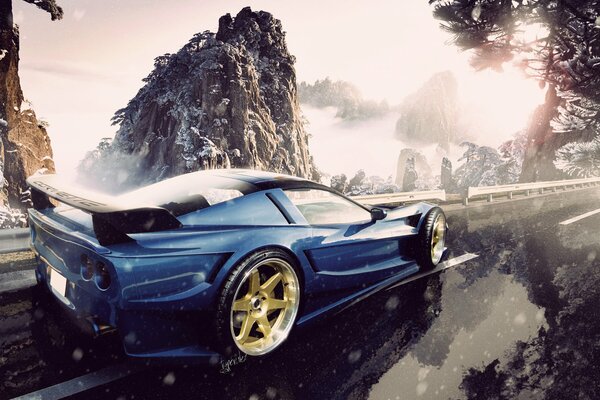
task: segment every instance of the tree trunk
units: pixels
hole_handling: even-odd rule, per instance
[[[0,0],[0,30],[8,30],[8,29],[12,30],[13,24],[12,4],[12,0]]]
[[[550,121],[557,116],[558,110],[561,100],[558,96],[554,86],[550,85],[547,91],[544,104],[538,107],[534,112],[533,116],[527,129],[527,135],[528,141],[523,163],[521,174],[519,180],[521,182],[530,182],[550,180],[560,177],[560,172],[555,168],[553,163],[556,150],[565,143],[562,143],[566,140],[565,135],[555,133],[550,125]]]

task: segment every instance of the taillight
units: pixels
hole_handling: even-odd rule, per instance
[[[88,281],[92,279],[94,274],[94,267],[93,262],[87,255],[83,254],[81,257],[81,274],[82,278],[86,281]]]
[[[95,266],[94,277],[94,281],[97,287],[101,290],[107,290],[111,284],[111,280],[110,275],[108,269],[105,264],[101,262],[97,262]]]
[[[95,261],[86,254],[82,254],[80,257],[80,270],[81,276],[84,281],[91,281],[93,280],[98,289],[105,291],[111,286],[111,278],[108,267],[102,261]]]

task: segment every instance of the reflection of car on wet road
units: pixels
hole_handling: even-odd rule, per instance
[[[139,357],[211,358],[225,351],[238,349],[249,355],[264,355],[276,349],[287,337],[293,327],[304,325],[419,271],[419,267],[432,268],[439,263],[445,250],[446,219],[441,209],[426,203],[390,209],[365,207],[320,184],[292,177],[246,170],[197,171],[112,198],[61,188],[60,180],[53,175],[30,178],[34,208],[30,212],[32,244],[39,261],[37,276],[79,321],[84,321],[98,333],[118,329],[128,355]],[[56,207],[50,197],[64,204]]]

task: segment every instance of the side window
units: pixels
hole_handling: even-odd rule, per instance
[[[183,215],[177,218],[185,225],[287,225],[289,224],[278,208],[273,203],[264,193],[260,192],[238,197]]]
[[[310,224],[323,224],[352,223],[365,222],[371,219],[370,213],[365,209],[342,197],[333,193],[323,190],[312,189],[308,190],[288,190],[284,191],[288,197]]]

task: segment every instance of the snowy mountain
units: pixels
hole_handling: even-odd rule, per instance
[[[460,119],[462,115],[460,106],[456,79],[450,71],[434,74],[417,92],[410,95],[405,99],[400,108],[401,115],[396,124],[395,132],[396,138],[407,144],[414,146],[422,144],[437,144],[447,150],[451,143],[457,144],[466,139],[465,129],[462,125]]]
[[[197,34],[177,53],[156,57],[155,68],[145,80],[146,84],[126,107],[116,112],[114,120],[120,127],[112,143],[105,142],[86,157],[79,167],[82,175],[95,177],[102,182],[116,184],[121,188],[138,185],[201,169],[228,167],[244,167],[282,172],[313,179],[316,172],[309,154],[307,140],[298,103],[294,58],[288,51],[281,22],[265,11],[254,12],[247,6],[233,18],[228,14],[220,18],[218,33],[204,32]]]
[[[45,123],[38,120],[29,103],[25,101],[22,93],[18,71],[19,57],[19,34],[18,27],[12,24],[12,9],[2,6],[0,18],[0,228],[19,225],[23,222],[18,210],[23,210],[27,207],[21,200],[27,195],[26,178],[35,173],[54,172],[54,165],[50,140],[45,128]]]
[[[298,90],[300,103],[312,106],[316,108],[334,107],[337,111],[335,116],[345,120],[363,120],[382,117],[391,111],[389,106],[385,100],[378,102],[364,99],[358,89],[353,84],[343,81],[332,81],[329,77],[322,80],[318,80],[313,84],[302,82],[298,85]]]

